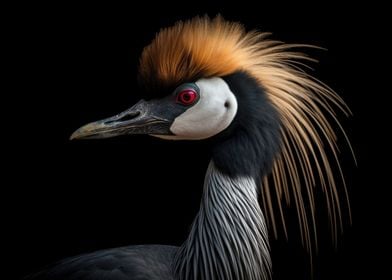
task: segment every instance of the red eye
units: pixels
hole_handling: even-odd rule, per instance
[[[178,93],[176,101],[181,104],[188,106],[194,104],[198,97],[198,93],[193,89],[186,89]]]

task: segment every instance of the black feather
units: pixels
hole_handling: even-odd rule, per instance
[[[248,74],[244,72],[237,72],[222,78],[228,83],[231,90],[237,98],[238,105],[238,109],[236,117],[228,128],[213,138],[214,145],[213,152],[213,159],[216,166],[223,172],[232,176],[244,175],[259,178],[267,173],[271,170],[274,158],[279,152],[281,144],[280,125],[280,119],[277,111],[269,100],[264,90],[257,81]],[[260,174],[261,170],[265,173]]]
[[[179,248],[173,246],[153,245],[141,245],[139,246],[132,246],[103,250],[70,258],[63,260],[40,272],[25,278],[25,280],[98,280],[102,279],[109,280],[173,280],[172,263],[175,254]]]

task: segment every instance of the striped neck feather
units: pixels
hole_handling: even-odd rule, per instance
[[[182,280],[194,280],[198,279],[211,280],[230,280],[245,279],[252,280],[269,279],[271,272],[271,262],[269,254],[268,235],[263,214],[259,208],[255,181],[252,177],[241,176],[233,178],[220,172],[211,160],[205,177],[203,198],[201,204],[200,210],[193,224],[190,235],[177,254],[174,266],[177,277]]]

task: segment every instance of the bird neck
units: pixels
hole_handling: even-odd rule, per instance
[[[255,178],[248,176],[240,176],[234,177],[222,172],[217,168],[212,160],[209,165],[204,182],[204,190],[200,210],[193,224],[190,235],[179,251],[175,259],[174,268],[179,280],[194,280],[198,279],[213,280],[225,280],[244,279],[253,280],[268,279],[270,274],[270,261],[267,231],[264,218],[258,204]]]

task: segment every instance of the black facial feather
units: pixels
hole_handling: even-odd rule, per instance
[[[228,84],[231,90],[236,96],[238,104],[238,109],[237,114],[231,125],[221,133],[214,137],[213,160],[218,169],[231,176],[246,175],[259,178],[271,171],[274,158],[279,152],[281,143],[280,128],[280,119],[277,111],[268,99],[264,91],[260,86],[258,82],[248,74],[244,72],[238,72],[221,78],[223,78]],[[265,174],[259,174],[262,170]],[[224,106],[230,106],[229,103]]]

